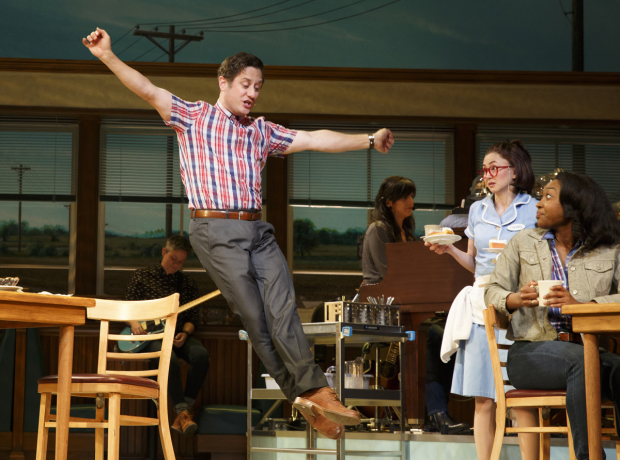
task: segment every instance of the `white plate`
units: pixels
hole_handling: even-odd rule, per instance
[[[485,251],[495,254],[499,254],[505,249],[503,248],[484,248]]]
[[[440,235],[435,235],[423,237],[421,238],[426,242],[433,244],[439,244],[443,245],[452,244],[462,239],[460,235],[444,234],[438,234]]]
[[[0,291],[21,291],[23,288],[19,286],[0,286]]]

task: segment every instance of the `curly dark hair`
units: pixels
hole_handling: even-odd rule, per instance
[[[262,75],[264,66],[262,61],[257,57],[251,54],[243,52],[241,52],[225,59],[220,66],[218,70],[218,77],[224,77],[229,84],[233,82],[233,81],[245,68],[250,67],[258,68],[261,72]],[[263,77],[263,83],[264,81],[264,75]]]
[[[573,234],[575,238],[584,242],[584,249],[593,250],[600,246],[607,246],[620,243],[620,225],[613,210],[610,202],[601,186],[587,175],[567,172],[560,172],[556,178],[561,184],[559,199],[565,218],[571,221]]]
[[[382,183],[375,198],[375,205],[373,213],[373,222],[380,221],[386,224],[390,241],[395,242],[401,242],[401,230],[398,226],[395,220],[392,209],[386,205],[388,200],[393,202],[411,195],[416,196],[416,188],[414,183],[409,179],[399,176],[392,176],[385,179]],[[403,221],[402,229],[405,233],[407,241],[414,240],[415,222],[413,215]]]
[[[491,145],[488,149],[485,154],[496,153],[509,162],[515,171],[516,177],[513,186],[516,189],[517,193],[522,191],[531,193],[535,183],[535,178],[532,166],[531,156],[523,143],[519,140],[513,140],[509,142],[502,142]]]

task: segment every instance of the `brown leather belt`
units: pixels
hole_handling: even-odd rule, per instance
[[[558,340],[561,341],[570,342],[578,344],[582,344],[582,339],[581,334],[577,333],[569,332],[558,332]]]
[[[191,210],[191,218],[214,218],[229,219],[251,221],[261,220],[261,212],[241,211],[230,211],[208,210],[200,210]]]

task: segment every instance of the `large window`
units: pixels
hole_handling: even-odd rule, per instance
[[[551,173],[558,167],[566,171],[587,174],[599,183],[603,187],[612,203],[620,201],[620,181],[616,175],[620,168],[620,131],[607,129],[578,129],[559,127],[530,127],[482,126],[478,129],[477,144],[477,164],[481,167],[484,155],[489,146],[496,142],[508,139],[519,139],[523,141],[531,155],[535,174],[539,176]]]
[[[332,271],[359,272],[358,237],[364,233],[368,223],[375,196],[382,181],[387,177],[395,175],[405,176],[413,180],[417,189],[415,204],[416,234],[423,233],[423,224],[439,223],[453,204],[454,188],[453,134],[451,129],[432,127],[404,127],[394,130],[395,144],[388,154],[382,154],[374,150],[363,150],[343,153],[303,152],[296,153],[289,158],[288,169],[289,185],[288,196],[293,215],[294,272]],[[296,129],[313,130],[325,128],[350,133],[366,133],[375,131],[377,126],[342,125],[334,126],[303,125],[292,123],[291,128]]]
[[[100,241],[100,270],[106,269],[104,290],[106,294],[122,295],[129,277],[134,269],[157,263],[161,258],[161,250],[165,243],[167,235],[182,234],[187,238],[190,218],[187,208],[187,200],[179,171],[179,156],[175,132],[160,121],[107,120],[102,123],[101,136],[100,196],[102,221],[104,238]],[[185,267],[190,269],[200,267],[194,255],[186,263]]]
[[[71,244],[72,219],[70,215],[74,212],[77,163],[77,124],[75,119],[49,119],[5,118],[0,121],[0,276],[18,276],[21,280],[20,284],[35,292],[43,290],[64,293],[70,291],[68,274],[74,250]]]

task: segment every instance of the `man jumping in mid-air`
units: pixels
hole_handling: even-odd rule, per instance
[[[339,439],[344,432],[343,425],[358,425],[361,418],[356,411],[346,409],[328,385],[324,374],[315,363],[296,309],[294,290],[287,263],[275,240],[273,226],[261,220],[261,171],[269,155],[282,155],[307,150],[338,152],[374,148],[386,154],[393,144],[392,132],[383,128],[372,135],[348,135],[326,130],[311,132],[290,130],[261,118],[248,117],[264,82],[262,61],[253,55],[240,53],[225,59],[218,71],[220,97],[214,106],[202,101],[188,102],[153,84],[145,77],[118,59],[112,52],[110,37],[104,30],[98,28],[83,40],[84,45],[112,71],[125,86],[152,105],[177,134],[180,154],[180,170],[191,210],[190,241],[202,264],[223,294],[232,310],[240,316],[258,355],[287,398],[318,431],[333,439]]]

